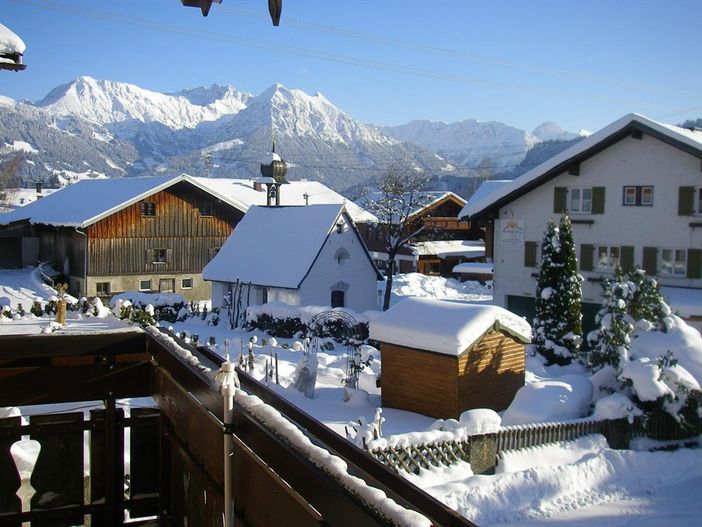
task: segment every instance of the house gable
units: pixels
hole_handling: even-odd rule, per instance
[[[581,164],[614,145],[627,138],[640,139],[644,136],[649,136],[672,146],[698,159],[702,159],[702,133],[696,137],[682,129],[661,124],[638,115],[632,114],[621,119],[564,151],[491,194],[461,211],[461,218],[476,220],[487,220],[496,219],[498,210],[511,202],[563,174],[579,175]]]

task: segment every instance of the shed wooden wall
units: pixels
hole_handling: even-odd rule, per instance
[[[381,343],[382,365],[382,388],[381,395],[382,405],[440,418],[458,418],[463,411],[478,408],[488,408],[498,411],[506,409],[512,401],[517,391],[524,385],[525,369],[525,346],[508,334],[500,331],[490,331],[470,350],[457,357],[385,343]]]
[[[136,203],[86,228],[89,239],[89,275],[120,275],[146,273],[200,272],[204,266],[214,255],[214,249],[222,246],[243,214],[190,184],[183,182],[143,200],[156,203],[156,214],[153,218],[141,215],[140,203]],[[153,263],[153,249],[168,249],[167,263]],[[213,202],[214,208],[212,216],[201,216],[197,207],[200,202]]]
[[[382,406],[406,410],[439,418],[454,417],[458,407],[457,365],[456,357],[422,351],[386,343],[381,344],[382,363],[382,381],[381,402]]]
[[[458,362],[459,388],[459,413],[467,409],[482,408],[489,408],[499,412],[506,409],[512,401],[517,391],[524,385],[525,373],[525,345],[508,334],[500,331],[490,331],[470,351],[459,356]]]

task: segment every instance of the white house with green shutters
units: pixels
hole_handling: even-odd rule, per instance
[[[594,314],[601,304],[601,279],[611,276],[616,265],[629,268],[639,266],[658,279],[673,309],[699,327],[702,322],[702,131],[686,129],[657,122],[638,114],[629,114],[586,138],[549,160],[477,201],[471,201],[460,213],[459,218],[486,225],[487,256],[494,262],[494,297],[497,304],[530,318],[532,314],[541,241],[549,219],[558,220],[562,214],[568,214],[572,220],[580,270],[583,277],[583,309],[586,326],[591,325]]]

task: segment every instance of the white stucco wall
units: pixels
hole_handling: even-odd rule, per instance
[[[334,227],[308,274],[298,290],[268,287],[268,302],[281,302],[292,305],[316,305],[327,306],[331,304],[331,293],[339,283],[345,284],[345,306],[358,312],[377,308],[377,278],[375,270],[366,254],[361,241],[350,226],[348,217],[344,217],[341,222],[343,226],[343,232],[339,234]],[[229,285],[222,282],[212,282],[212,297],[213,307],[221,307]],[[263,303],[262,287],[253,286],[250,295],[250,305],[256,305]],[[339,264],[336,257],[337,251],[342,248],[348,252],[348,259]],[[293,252],[289,257],[295,257]]]
[[[643,265],[643,247],[674,248],[683,249],[702,248],[702,228],[691,228],[690,223],[702,219],[678,215],[678,187],[702,185],[702,174],[699,159],[648,135],[644,135],[642,139],[625,138],[580,164],[580,176],[563,174],[542,185],[500,209],[499,220],[495,222],[494,284],[494,298],[498,305],[506,306],[506,295],[534,296],[536,280],[532,275],[538,269],[524,266],[524,241],[534,241],[540,244],[549,218],[559,221],[560,215],[554,213],[554,187],[605,187],[605,214],[570,214],[573,220],[583,219],[594,220],[592,225],[574,225],[574,236],[578,258],[581,244],[634,247],[634,265]],[[654,187],[654,206],[623,206],[623,187],[629,185],[650,185]],[[601,302],[600,285],[587,279],[606,276],[608,272],[580,272],[587,280],[583,283],[583,301],[597,303]],[[506,242],[502,230],[506,219],[523,220],[524,233],[522,242]],[[660,284],[684,287],[702,287],[702,280],[659,276]]]
[[[304,305],[331,305],[331,293],[337,283],[342,282],[348,286],[345,292],[345,306],[355,311],[360,312],[371,309],[377,309],[377,278],[375,270],[370,261],[360,240],[348,222],[348,218],[343,218],[343,231],[340,235],[333,229],[312,268],[300,287],[300,303]],[[342,248],[348,252],[349,257],[342,263],[337,262],[336,255],[337,251]]]

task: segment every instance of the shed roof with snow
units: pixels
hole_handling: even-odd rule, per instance
[[[212,261],[203,268],[203,277],[210,281],[233,282],[237,280],[263,286],[297,289],[307,275],[330,234],[343,214],[347,214],[343,205],[335,204],[283,207],[251,207]],[[364,248],[368,259],[372,263],[370,256]]]
[[[468,349],[492,328],[501,329],[522,342],[529,342],[531,338],[531,327],[524,319],[498,306],[482,304],[471,304],[413,297],[402,300],[381,315],[374,318],[370,324],[370,338],[382,342],[453,356],[458,356]]]

